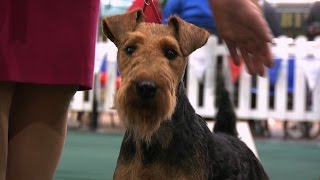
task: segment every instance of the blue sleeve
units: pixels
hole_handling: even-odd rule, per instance
[[[181,5],[180,0],[167,0],[167,1],[163,9],[163,13],[162,22],[165,24],[167,24],[167,20],[170,16],[175,15],[180,15],[181,11]]]

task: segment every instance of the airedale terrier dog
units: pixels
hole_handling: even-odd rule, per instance
[[[103,31],[110,40],[114,42],[118,49],[118,66],[122,79],[122,83],[115,97],[115,107],[126,128],[126,132],[122,144],[113,178],[117,180],[199,180],[212,179],[263,180],[268,178],[259,161],[245,144],[236,137],[221,132],[213,134],[208,128],[206,123],[194,110],[188,100],[182,80],[186,68],[188,55],[205,44],[209,35],[207,31],[190,24],[175,16],[168,19],[168,25],[144,23],[144,14],[140,9],[129,13],[107,17],[103,21]]]

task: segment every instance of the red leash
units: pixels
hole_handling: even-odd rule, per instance
[[[143,10],[144,14],[146,9],[148,7],[146,6],[151,6],[152,9],[154,14],[157,18],[157,23],[162,24],[162,22],[158,11],[154,4],[154,1],[152,0],[144,0],[144,5]]]

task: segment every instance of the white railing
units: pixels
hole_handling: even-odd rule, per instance
[[[219,44],[217,38],[213,36],[209,38],[208,43],[202,48],[190,55],[189,61],[192,62],[202,57],[206,57],[209,61],[204,61],[206,68],[204,75],[202,103],[199,104],[200,99],[199,95],[200,91],[199,86],[201,79],[199,75],[199,68],[193,63],[189,63],[187,71],[187,91],[190,101],[197,113],[205,117],[212,117],[216,114],[215,102],[215,79],[218,60],[220,57],[225,77],[226,83],[229,90],[238,94],[237,99],[238,104],[236,107],[237,116],[241,119],[254,119],[259,120],[271,118],[282,120],[305,121],[320,121],[320,37],[316,41],[308,42],[305,37],[299,37],[294,40],[285,37],[281,37],[274,40],[272,47],[272,52],[277,59],[281,59],[274,91],[272,92],[273,96],[269,90],[270,82],[270,78],[268,72],[264,78],[258,77],[256,81],[257,82],[255,95],[256,95],[255,101],[256,107],[252,108],[252,77],[242,68],[239,79],[239,88],[235,88],[231,80],[228,56],[228,52],[223,44]],[[113,97],[116,91],[115,85],[116,69],[116,48],[111,44],[107,44],[105,51],[109,60],[108,67],[108,76],[106,94],[104,102],[100,107],[100,111],[108,111],[113,103]],[[92,93],[89,93],[89,98],[85,102],[83,98],[83,92],[78,92],[71,104],[71,109],[78,111],[91,111]],[[295,79],[292,87],[293,91],[288,89],[288,77]],[[288,71],[288,67],[293,61],[294,67],[293,71]],[[312,92],[311,98],[307,99],[307,92],[309,88]],[[270,107],[269,102],[274,99],[274,104],[273,108]],[[288,101],[291,101],[292,107],[288,108]],[[293,95],[288,97],[288,92]],[[289,72],[294,72],[291,76]],[[307,81],[309,85],[307,89]],[[100,87],[97,91],[100,92]]]

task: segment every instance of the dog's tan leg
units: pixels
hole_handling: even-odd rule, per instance
[[[7,180],[52,180],[60,157],[65,140],[66,132],[66,120],[68,109],[68,107],[72,97],[76,91],[76,87],[72,86],[52,86],[30,85],[17,85],[16,90],[12,104],[9,123],[9,140],[7,172]]]

